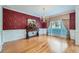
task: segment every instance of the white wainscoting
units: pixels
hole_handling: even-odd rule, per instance
[[[75,30],[70,30],[70,35],[71,39],[74,39],[75,41]]]
[[[0,52],[2,48],[2,42],[1,35],[1,31],[0,34]]]
[[[16,40],[23,38],[26,38],[26,30],[22,29],[23,30],[16,29],[18,30],[3,30],[3,42],[11,41]]]
[[[75,44],[78,45],[79,45],[79,30],[76,30],[75,35],[76,41],[75,39]]]
[[[39,35],[46,35],[47,33],[47,28],[39,28]]]

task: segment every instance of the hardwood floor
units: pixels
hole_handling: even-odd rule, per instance
[[[55,51],[51,50],[51,49],[48,43],[48,40],[54,40],[52,41],[56,40],[63,41],[63,42],[67,42],[68,46],[64,51],[65,52],[69,53],[70,52],[74,52],[72,53],[77,52],[79,52],[79,46],[76,46],[72,40],[67,40],[63,38],[56,37],[48,36],[36,36],[38,37],[34,37],[27,39],[22,39],[14,41],[7,42],[3,44],[2,51],[2,52],[15,53],[50,53]],[[54,49],[53,46],[52,48]]]

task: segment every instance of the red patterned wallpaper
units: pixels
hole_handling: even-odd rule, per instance
[[[47,28],[47,23],[45,22],[40,23],[42,24],[42,28]]]
[[[75,29],[75,11],[74,13],[70,13],[70,25],[69,23],[70,27],[69,25],[70,29]]]
[[[27,25],[27,19],[31,18],[29,19],[35,19],[36,20],[38,25],[39,25],[39,28],[41,26],[40,19],[39,17],[34,16],[26,14],[25,14],[11,10],[10,10],[3,8],[3,30],[14,29],[25,29],[25,28]]]

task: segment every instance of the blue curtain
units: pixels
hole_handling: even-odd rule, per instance
[[[61,22],[61,26],[60,24],[61,28],[52,28],[51,26],[53,24],[50,24],[50,25],[48,28],[48,35],[54,36],[58,36],[67,37],[68,31],[63,22],[62,20]]]

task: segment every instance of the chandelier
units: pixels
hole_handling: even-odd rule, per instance
[[[42,17],[41,18],[44,23],[46,20],[46,11],[44,7],[42,10]]]

